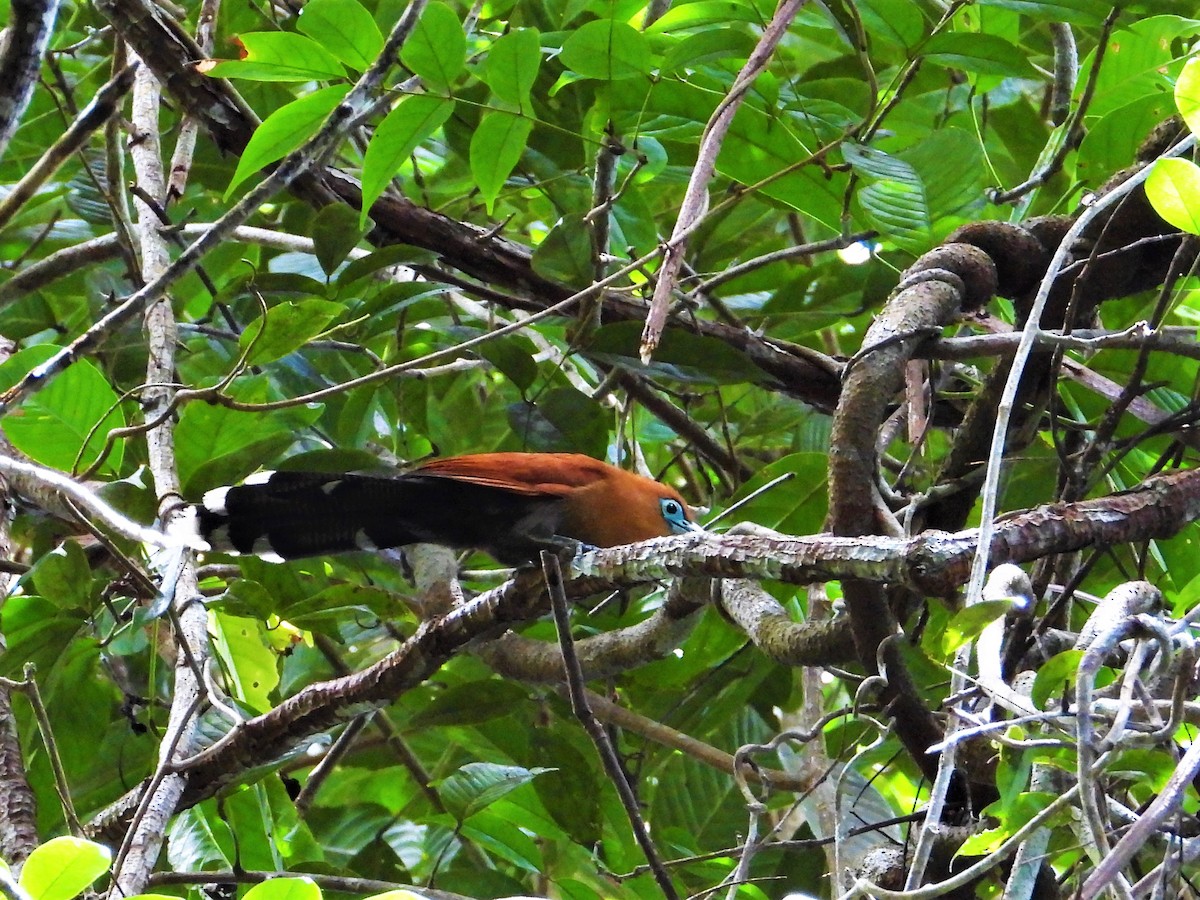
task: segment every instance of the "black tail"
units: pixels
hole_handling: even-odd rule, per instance
[[[418,472],[388,476],[280,471],[252,475],[245,484],[208,491],[197,508],[201,535],[214,549],[284,560],[356,550],[371,550],[424,542],[456,548],[481,548],[507,564],[518,564],[536,558],[539,548],[557,548],[556,535],[561,498],[521,495],[504,489]]]
[[[214,549],[288,559],[347,551],[398,546],[432,538],[413,529],[406,512],[419,510],[421,496],[406,479],[342,474],[280,471],[255,474],[245,484],[208,491],[197,508],[201,535]]]

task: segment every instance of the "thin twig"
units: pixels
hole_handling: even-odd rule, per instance
[[[686,249],[686,237],[705,216],[709,208],[708,186],[715,173],[717,157],[733,119],[751,85],[767,64],[805,0],[783,0],[730,88],[710,117],[701,138],[698,154],[658,276],[651,305],[647,314],[639,352],[643,363],[648,363],[659,343],[668,317],[669,302],[676,286],[676,280]]]
[[[562,572],[557,556],[547,551],[541,551],[541,563],[560,643],[572,709],[596,747],[607,775],[615,786],[630,822],[635,837],[644,854],[662,893],[669,900],[678,900],[678,894],[650,838],[648,829],[638,807],[638,802],[608,735],[591,711],[580,665],[570,632],[570,623]]]
[[[1054,174],[1060,171],[1068,154],[1075,149],[1083,135],[1082,124],[1085,113],[1089,110],[1091,101],[1109,42],[1108,38],[1120,12],[1120,6],[1115,4],[1102,25],[1101,32],[1096,42],[1093,63],[1079,103],[1066,123],[1060,127],[1061,137],[1059,145],[1047,160],[1039,166],[1026,181],[1008,190],[995,190],[989,193],[989,202],[998,205],[1010,202],[1045,184]]]

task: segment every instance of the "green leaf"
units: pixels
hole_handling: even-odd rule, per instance
[[[966,32],[943,32],[932,37],[922,48],[922,55],[933,64],[948,68],[983,74],[1018,77],[1029,77],[1034,74],[1026,54],[1009,42],[995,35]]]
[[[286,603],[281,609],[273,595],[271,611],[280,613],[281,617],[299,628],[327,633],[336,637],[339,633],[339,624],[351,618],[366,622],[373,617],[385,618],[395,618],[397,614],[397,604],[392,594],[379,589],[351,584],[343,584],[329,587],[314,594],[307,594],[300,601]]]
[[[540,875],[539,863],[542,858],[537,843],[527,830],[507,816],[499,815],[489,810],[479,814],[478,818],[462,828],[462,836],[488,853],[533,876]]]
[[[601,789],[589,758],[568,739],[547,728],[540,736],[534,749],[534,761],[551,769],[533,782],[535,794],[557,825],[569,832],[578,844],[588,847],[601,839],[600,806]],[[522,799],[520,794],[511,796],[502,802],[515,805]],[[545,834],[550,829],[540,828],[539,833]]]
[[[450,118],[455,108],[455,102],[451,99],[425,94],[419,94],[403,98],[380,123],[369,143],[363,162],[363,210],[360,223],[365,224],[370,208],[420,143],[430,136]]]
[[[669,9],[646,30],[650,34],[662,34],[699,28],[708,25],[726,26],[730,21],[743,21],[759,27],[762,23],[761,13],[754,4],[742,2],[738,0],[700,0],[700,2],[678,4]]]
[[[331,277],[358,243],[362,236],[362,232],[359,228],[359,215],[349,207],[335,203],[326,206],[318,211],[312,226],[312,237],[314,241],[314,252],[323,271]]]
[[[539,767],[529,769],[513,766],[505,766],[489,763],[468,763],[442,781],[437,790],[448,810],[460,823],[517,788],[531,781],[538,775],[551,770]]]
[[[66,541],[38,559],[30,573],[35,591],[61,608],[79,607],[88,608],[90,597],[91,570],[86,556],[76,541]]]
[[[221,656],[224,671],[233,686],[232,694],[257,712],[265,712],[271,708],[270,694],[279,684],[279,676],[275,655],[270,649],[262,631],[263,625],[259,620],[237,617],[218,612],[214,616],[214,647]]]
[[[537,379],[538,371],[532,348],[524,338],[512,337],[507,339],[491,340],[481,345],[478,349],[479,354],[494,366],[523,392],[529,389]]]
[[[1072,649],[1058,653],[1042,664],[1037,673],[1031,693],[1032,702],[1040,709],[1045,709],[1048,700],[1061,694],[1064,689],[1074,684],[1078,668],[1085,651]]]
[[[765,195],[802,212],[836,231],[842,229],[844,176],[826,177],[809,165],[795,170],[796,162],[810,155],[813,149],[803,139],[811,131],[803,113],[797,113],[789,119],[774,111],[768,112],[745,103],[736,116],[717,161],[718,170],[725,176],[745,184],[754,184],[767,180],[762,189]],[[693,98],[687,105],[689,117],[697,116]],[[656,98],[665,93],[660,82],[653,93]]]
[[[1005,826],[989,829],[985,829],[969,836],[961,845],[956,852],[957,857],[970,857],[983,856],[993,852],[1011,836],[1013,828]]]
[[[482,682],[477,681],[456,685],[439,693],[410,718],[410,728],[430,728],[454,725],[475,724],[510,715],[512,709],[528,700],[528,691],[513,682],[490,679]]]
[[[396,244],[374,250],[350,262],[338,275],[337,282],[339,288],[346,288],[367,277],[373,275],[382,269],[409,262],[417,251],[409,245]],[[428,288],[428,284],[410,284],[410,288]]]
[[[296,409],[265,414],[260,412],[240,412],[204,403],[189,403],[183,409],[176,430],[176,452],[181,476],[187,496],[223,484],[227,484],[263,466],[264,461],[279,453],[302,425],[314,420],[320,411],[318,406],[304,410]],[[239,398],[250,401],[268,399],[264,391],[239,391]]]
[[[239,345],[243,350],[250,348],[248,363],[254,365],[276,360],[296,350],[326,330],[327,326],[342,312],[342,304],[315,298],[298,301],[282,303],[270,308],[266,313],[251,322],[239,338]]]
[[[490,213],[504,183],[519,161],[526,147],[534,123],[530,119],[502,111],[494,111],[484,116],[472,136],[469,151],[471,172]]]
[[[232,839],[229,825],[217,815],[210,815],[204,806],[196,806],[181,812],[171,820],[167,835],[167,859],[177,871],[199,871],[208,868],[223,868],[229,866],[236,852]]]
[[[584,77],[610,81],[650,73],[654,64],[654,57],[645,36],[626,23],[611,19],[601,19],[588,23],[571,33],[563,44],[560,59],[564,66]]]
[[[842,148],[847,161],[868,183],[858,193],[857,198],[868,218],[879,230],[902,247],[914,248],[927,246],[931,236],[932,224],[924,182],[913,167],[903,160],[875,148],[847,143]]]
[[[1156,792],[1167,790],[1170,781],[1176,770],[1176,761],[1170,752],[1164,749],[1153,748],[1137,748],[1117,752],[1106,768],[1111,777],[1119,777],[1123,773],[1132,780],[1145,779],[1147,786]],[[1185,731],[1191,726],[1184,726]]]
[[[1094,87],[1093,102],[1088,111],[1091,116],[1103,115],[1150,95],[1172,92],[1171,74],[1182,67],[1176,47],[1180,40],[1190,41],[1197,31],[1197,20],[1171,15],[1132,17],[1128,28],[1117,30],[1108,38],[1108,46],[1119,51],[1106,54]],[[1080,60],[1080,72],[1094,65],[1095,49],[1088,57]]]
[[[538,395],[536,402],[513,403],[508,409],[508,423],[523,445],[532,450],[547,451],[576,451],[598,456],[602,455],[608,440],[609,413],[592,398],[572,388],[557,388]]]
[[[310,0],[301,8],[297,28],[354,70],[363,71],[373,62],[383,45],[383,37],[370,12],[357,0]]]
[[[1163,158],[1156,161],[1145,183],[1145,192],[1153,208],[1166,222],[1190,234],[1200,234],[1200,169],[1192,161],[1178,158]]]
[[[485,60],[481,75],[498,98],[517,107],[522,113],[528,113],[530,93],[537,77],[541,61],[541,50],[538,30],[533,28],[516,28],[500,38],[494,43]]]
[[[75,837],[61,836],[42,844],[30,854],[23,867],[18,883],[36,900],[71,900],[107,872],[112,860],[112,852],[103,845]]]
[[[23,664],[28,661],[34,663],[40,673],[54,670],[63,658],[65,647],[78,645],[72,643],[87,627],[83,611],[76,609],[66,610],[42,597],[34,595],[15,595],[6,600],[4,610],[5,637],[7,644],[6,652],[0,655],[0,674],[9,677],[21,677]]]
[[[110,429],[125,427],[126,421],[116,394],[98,368],[89,359],[80,359],[6,415],[3,421],[4,432],[15,447],[36,461],[52,468],[70,472],[78,461],[80,468],[88,468],[98,457]],[[7,389],[59,351],[57,346],[42,344],[16,353],[0,367],[0,390]],[[123,443],[117,441],[100,471],[111,475],[119,470],[123,455]]]
[[[318,885],[309,878],[273,878],[249,888],[241,900],[321,900],[322,892]]]
[[[641,322],[619,322],[596,329],[589,346],[589,353],[602,360],[616,362],[629,367],[657,373],[680,381],[711,384],[756,382],[765,379],[764,373],[741,352],[724,341],[695,334],[682,329],[667,328],[651,365],[641,365],[638,351],[642,326]]]
[[[962,129],[945,128],[933,132],[897,154],[898,159],[912,167],[924,185],[930,221],[935,224],[943,217],[962,214],[974,205],[982,206],[983,200],[983,174],[986,170],[981,147],[977,136]],[[952,158],[957,162],[954,166],[947,166],[945,161]]]
[[[704,63],[725,60],[744,60],[754,46],[755,40],[741,28],[726,27],[701,32],[690,36],[672,46],[666,53],[660,70],[662,74],[672,73],[685,68],[694,68]]]
[[[980,6],[990,6],[1008,9],[1027,14],[1039,21],[1050,22],[1068,22],[1082,24],[1100,24],[1109,8],[1098,4],[1093,0],[980,0]]]
[[[465,69],[466,49],[466,40],[460,20],[450,7],[440,2],[431,2],[427,6],[412,33],[404,43],[400,53],[401,60],[405,66],[424,79],[427,85],[444,89],[449,87]]]
[[[828,452],[809,451],[790,454],[759,469],[724,505],[728,506],[740,501],[779,478],[787,478],[757,496],[736,513],[737,519],[749,521],[790,534],[814,534],[820,531],[827,512],[827,485]]]
[[[881,39],[904,48],[910,48],[918,44],[925,30],[925,22],[918,5],[908,0],[858,0],[856,7],[861,17],[865,31],[873,39]]]
[[[289,32],[255,32],[240,35],[239,40],[245,51],[245,57],[237,60],[225,60],[204,69],[205,73],[213,77],[238,78],[271,82],[293,82],[326,81],[344,78],[346,73],[338,58],[315,41],[302,35]]]
[[[314,134],[332,111],[348,93],[349,86],[339,85],[320,89],[287,104],[269,115],[255,131],[248,142],[225,194],[227,199],[241,182],[265,166],[277,161],[299,147]]]
[[[942,634],[942,649],[945,654],[950,655],[980,634],[988,624],[1004,616],[1013,605],[1013,601],[1006,599],[981,601],[967,606],[955,613]]]
[[[245,576],[234,581],[222,595],[218,601],[214,601],[214,607],[232,615],[265,620],[278,611],[278,604],[275,597],[262,585]]]
[[[1176,82],[1174,96],[1178,109],[1193,134],[1200,132],[1200,58],[1193,57],[1187,61]]]
[[[534,250],[532,262],[534,270],[540,275],[582,289],[593,281],[591,232],[580,216],[574,216],[558,221]]]
[[[1104,181],[1114,169],[1127,165],[1142,141],[1151,130],[1175,111],[1175,102],[1166,94],[1154,93],[1109,111],[1090,124],[1079,151],[1078,172],[1084,178],[1093,182]]]

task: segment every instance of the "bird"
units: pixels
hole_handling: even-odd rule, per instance
[[[242,484],[211,489],[196,506],[200,536],[215,550],[279,561],[357,550],[373,550],[420,543],[484,551],[505,565],[518,566],[536,561],[541,550],[576,551],[583,547],[609,547],[701,529],[680,493],[668,486],[579,453],[493,452],[432,459],[409,470],[383,474],[266,471],[251,475]]]

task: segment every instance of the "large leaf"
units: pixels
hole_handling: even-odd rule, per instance
[[[943,32],[934,36],[921,48],[923,56],[935,65],[981,74],[1021,77],[1028,77],[1033,73],[1025,55],[1007,41],[994,35],[979,33],[953,32]]]
[[[383,37],[372,16],[358,0],[310,0],[301,9],[297,27],[350,68],[361,71],[371,64],[382,47]]]
[[[644,36],[628,24],[610,19],[600,19],[588,23],[571,33],[563,45],[560,57],[564,65],[581,76],[609,81],[649,73],[654,63],[650,48]]]
[[[1097,24],[1102,21],[1107,12],[1106,8],[1098,5],[1091,0],[980,0],[980,6],[994,6],[1013,10],[1033,16],[1045,21],[1053,21],[1072,22],[1082,24]]]
[[[342,311],[341,304],[316,298],[310,298],[305,300],[283,303],[272,307],[247,327],[238,342],[243,350],[250,350],[246,361],[250,364],[260,364],[278,359],[296,350],[323,332]]]
[[[869,181],[858,193],[857,198],[868,218],[878,230],[901,246],[925,246],[931,240],[932,220],[925,184],[913,167],[897,157],[874,148],[848,144],[842,150],[852,167]]]
[[[827,511],[827,482],[828,454],[824,452],[801,452],[788,455],[760,469],[730,499],[728,505],[741,502],[754,495],[753,499],[739,509],[734,521],[748,521],[789,534],[802,535],[820,533]],[[727,519],[722,528],[732,523]]]
[[[40,558],[29,574],[36,592],[61,608],[79,607],[88,609],[91,593],[90,587],[91,577],[90,566],[84,553],[76,542],[69,540]]]
[[[919,42],[924,32],[925,22],[919,6],[905,0],[860,0],[857,7],[867,33],[873,39],[883,39],[904,48],[911,48]]]
[[[344,69],[336,56],[316,41],[302,35],[289,32],[256,32],[241,35],[239,41],[245,52],[243,59],[219,61],[203,68],[207,74],[215,77],[248,79],[258,81],[302,82],[338,79],[345,76]]]
[[[670,378],[686,382],[717,384],[755,382],[765,378],[764,373],[743,354],[725,342],[673,328],[666,331],[651,364],[644,367],[640,362],[638,349],[642,323],[626,322],[603,326],[595,332],[589,344],[589,353],[600,359],[619,362],[630,367],[645,368]]]
[[[531,28],[517,28],[503,36],[494,43],[485,61],[482,74],[492,90],[501,100],[513,105],[523,112],[529,112],[529,97],[537,76],[541,61],[541,52],[538,30]]]
[[[314,244],[314,254],[326,275],[332,277],[362,237],[362,230],[357,227],[359,218],[355,212],[347,207],[339,204],[331,204],[318,212],[313,222],[312,233]]]
[[[528,769],[515,766],[505,766],[488,763],[468,763],[441,782],[438,791],[447,808],[460,823],[514,790],[531,781],[537,776],[550,770],[538,767]]]
[[[33,459],[50,467],[66,471],[88,467],[98,458],[110,429],[125,427],[126,421],[116,395],[105,377],[89,359],[79,359],[2,419],[4,432],[15,447]],[[59,348],[44,344],[16,353],[0,367],[0,389],[6,389],[55,354]],[[108,455],[102,471],[112,473],[120,469],[123,453],[123,442],[117,441]]]
[[[1200,234],[1200,167],[1191,161],[1177,158],[1165,158],[1157,161],[1145,184],[1146,194],[1155,210],[1163,219],[1181,230],[1194,235]]]
[[[308,878],[273,878],[249,888],[244,896],[244,900],[321,900],[322,892],[315,882]]]
[[[431,87],[448,88],[464,70],[466,54],[466,40],[463,30],[463,24],[449,6],[435,0],[427,5],[411,34],[401,49],[401,61]]]
[[[540,395],[535,400],[512,404],[508,409],[508,419],[512,430],[519,438],[522,446],[539,451],[574,451],[602,457],[608,438],[608,414],[595,400],[572,388],[557,388]]]
[[[419,144],[441,127],[455,110],[454,100],[426,94],[419,94],[403,98],[379,125],[368,146],[363,165],[363,201],[362,224],[366,220],[370,207],[383,192]]]
[[[1192,57],[1185,65],[1177,80],[1174,91],[1174,98],[1180,113],[1194,134],[1200,130],[1200,58]]]
[[[285,415],[233,411],[220,406],[201,403],[191,403],[185,406],[176,429],[177,460],[186,491],[205,490],[258,469],[271,459],[262,457],[262,451],[281,440],[286,440],[306,418],[311,421],[316,411],[291,410]],[[211,481],[203,480],[203,470],[232,459],[234,471],[220,471],[217,479]],[[190,480],[198,475],[201,482],[189,487]]]
[[[34,850],[26,860],[22,869],[19,884],[35,900],[71,900],[107,871],[112,860],[112,852],[105,846],[75,837],[63,836],[52,839]]]
[[[233,695],[257,712],[264,712],[271,708],[270,695],[279,682],[276,658],[263,639],[262,623],[256,620],[218,614],[215,619],[215,645],[231,683]]]
[[[485,115],[472,137],[470,148],[470,163],[472,173],[490,212],[504,184],[524,152],[533,124],[531,119],[509,113],[496,111]]]
[[[240,183],[263,167],[279,160],[297,148],[313,135],[328,116],[347,94],[349,86],[337,85],[317,90],[276,110],[257,128],[243,152],[237,168],[226,192],[228,197]]]

